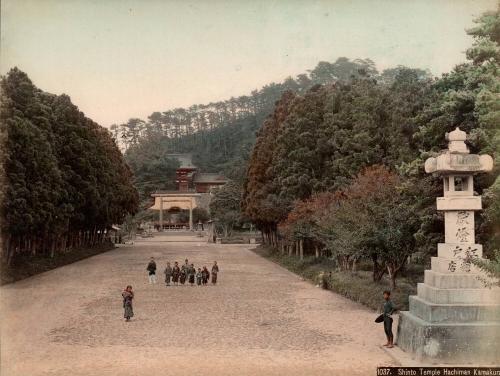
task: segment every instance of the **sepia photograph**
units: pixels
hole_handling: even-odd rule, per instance
[[[500,375],[500,0],[0,0],[0,375],[5,376],[313,376]]]

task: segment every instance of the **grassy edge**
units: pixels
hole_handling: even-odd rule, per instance
[[[255,253],[276,263],[290,271],[328,290],[330,290],[376,311],[380,310],[383,301],[382,294],[384,290],[390,289],[389,281],[384,279],[379,282],[373,282],[371,272],[363,270],[354,273],[337,271],[335,261],[326,258],[316,259],[313,257],[305,257],[302,261],[294,256],[280,255],[279,252],[269,247],[259,246],[250,250]],[[414,280],[408,280],[404,278],[400,278],[396,289],[392,292],[391,297],[400,310],[408,310],[408,300],[410,295],[416,295],[416,284]]]
[[[26,257],[18,259],[9,267],[4,264],[1,265],[0,281],[0,285],[4,285],[22,280],[36,275],[45,272],[55,269],[59,267],[71,264],[99,254],[104,253],[117,248],[113,243],[104,243],[90,248],[85,248],[75,249],[68,252],[57,254],[51,259],[46,256]]]

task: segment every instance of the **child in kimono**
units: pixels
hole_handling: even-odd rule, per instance
[[[193,264],[192,263],[188,270],[189,280],[190,285],[193,286],[194,286],[195,280],[196,270]]]
[[[132,290],[132,286],[128,285],[122,294],[123,299],[124,317],[126,322],[130,321],[130,318],[134,316],[132,305],[132,301],[134,297],[134,294]]]
[[[185,284],[187,277],[188,279],[189,269],[190,267],[188,263],[188,259],[186,259],[184,264],[182,266],[180,272],[180,280],[181,284]]]
[[[210,273],[207,268],[208,267],[204,266],[202,272],[202,281],[203,285],[206,285],[208,282],[210,278]]]
[[[155,261],[153,257],[151,257],[146,269],[148,271],[148,275],[149,283],[152,284],[156,284],[157,281],[156,276],[156,269],[157,267]]]
[[[170,286],[170,282],[172,277],[173,270],[171,266],[170,267],[170,262],[167,262],[167,265],[164,272],[165,274],[165,280],[166,286]]]
[[[211,272],[212,276],[212,284],[214,284],[214,286],[217,282],[217,277],[219,270],[219,268],[217,264],[217,261],[214,261]]]
[[[183,286],[185,284],[187,276],[187,270],[185,268],[181,268],[180,275],[180,282]]]
[[[198,286],[200,286],[202,283],[203,276],[203,272],[202,272],[201,268],[198,268],[198,272],[196,274],[196,281]]]
[[[175,262],[172,271],[172,281],[175,286],[177,286],[179,281],[180,271],[180,269],[178,265],[178,262]]]

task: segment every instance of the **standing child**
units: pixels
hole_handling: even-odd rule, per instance
[[[149,283],[152,284],[156,284],[157,281],[156,276],[156,264],[153,257],[151,257],[151,258],[146,269],[148,272]]]
[[[208,267],[204,266],[202,272],[202,281],[203,285],[205,285],[207,284],[209,279],[210,279],[210,273],[207,268]]]
[[[132,301],[134,297],[134,294],[132,290],[132,286],[128,285],[122,294],[123,299],[124,317],[127,322],[131,320],[129,319],[134,316],[132,305]]]
[[[214,261],[211,272],[212,276],[212,284],[214,284],[214,286],[217,282],[217,277],[219,270],[219,268],[217,264],[217,261]]]
[[[167,262],[167,265],[164,272],[165,274],[165,280],[166,286],[170,286],[170,282],[172,277],[173,271],[172,267],[170,266],[170,262]]]
[[[172,280],[174,285],[177,286],[179,281],[180,271],[180,269],[178,265],[178,262],[175,262],[172,271]]]
[[[198,272],[196,274],[196,278],[197,284],[199,287],[202,283],[203,276],[203,272],[202,272],[201,268],[198,268]]]
[[[194,286],[195,280],[196,270],[194,266],[194,264],[191,264],[188,270],[189,280],[190,285],[193,286]]]
[[[389,348],[393,348],[393,337],[392,326],[393,320],[391,316],[396,311],[396,307],[390,299],[391,292],[388,289],[383,292],[384,301],[383,308],[383,315],[384,329],[387,339],[387,343],[382,345]]]
[[[181,268],[180,273],[180,278],[179,276],[180,282],[183,286],[184,285],[186,281],[187,275],[187,270],[185,268]]]
[[[188,276],[189,269],[190,267],[188,263],[188,259],[186,259],[184,264],[182,266],[180,272],[180,281],[182,285],[184,285]]]

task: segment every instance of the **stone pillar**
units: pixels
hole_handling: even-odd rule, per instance
[[[159,224],[160,228],[159,231],[163,232],[163,197],[160,197],[160,202],[159,219]]]
[[[193,229],[193,206],[192,199],[190,200],[189,215],[189,230],[192,231]]]
[[[465,143],[466,133],[458,129],[446,135],[449,142],[448,149],[436,158],[429,158],[425,163],[426,172],[441,176],[443,180],[443,197],[437,198],[437,210],[444,212],[445,226],[445,242],[437,245],[437,256],[431,259],[431,270],[426,270],[423,283],[417,285],[417,295],[409,297],[409,311],[401,312],[397,338],[397,344],[401,349],[410,353],[422,360],[444,363],[460,363],[489,364],[498,361],[498,350],[500,346],[500,288],[486,288],[481,280],[482,272],[471,263],[472,258],[482,258],[482,246],[475,243],[474,224],[474,212],[481,210],[481,196],[474,196],[473,183],[473,175],[477,173],[491,171],[493,166],[492,157],[485,155],[471,155]]]

